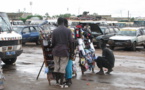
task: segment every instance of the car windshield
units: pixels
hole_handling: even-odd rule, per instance
[[[0,32],[10,32],[11,31],[11,27],[9,22],[7,18],[5,17],[0,16],[0,25],[1,29]]]
[[[105,32],[106,28],[102,27],[100,27],[102,32]]]
[[[22,27],[13,27],[13,30],[18,33],[21,33],[21,30],[24,28]]]
[[[136,30],[121,30],[116,34],[119,35],[132,36],[136,36]]]

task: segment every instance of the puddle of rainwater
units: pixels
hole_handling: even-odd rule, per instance
[[[84,78],[80,79],[86,81],[93,81],[95,80]]]
[[[23,64],[27,64],[25,65],[32,64],[34,63],[22,62],[20,63]]]
[[[99,83],[111,84],[110,82],[100,82],[99,80]]]

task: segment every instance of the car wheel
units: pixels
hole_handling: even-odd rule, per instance
[[[37,42],[36,40],[36,45],[40,45],[40,40],[38,40]]]
[[[136,45],[135,41],[132,45],[131,50],[134,51],[136,50]]]
[[[2,60],[4,63],[9,65],[15,63],[17,58],[11,58],[9,59],[2,59]]]

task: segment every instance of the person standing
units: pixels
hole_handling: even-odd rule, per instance
[[[95,74],[98,74],[103,75],[104,74],[103,67],[107,68],[109,70],[105,73],[107,74],[111,74],[109,73],[113,71],[112,67],[113,68],[114,67],[115,59],[114,55],[112,51],[113,50],[111,50],[108,48],[107,48],[105,43],[102,43],[101,46],[102,52],[102,56],[98,56],[96,60],[95,60],[98,67],[99,69],[100,67],[100,71]]]
[[[58,73],[56,75],[58,76],[59,74],[60,80],[60,86],[63,87],[64,81],[63,83],[65,71],[69,58],[69,47],[72,41],[72,36],[71,32],[64,24],[64,18],[59,17],[57,20],[58,27],[54,30],[53,29],[52,38],[52,48],[53,48],[52,52],[54,60],[54,72]]]
[[[73,37],[73,36],[72,34],[73,41],[71,43],[69,53],[69,59],[66,69],[65,77],[66,79],[66,85],[70,86],[72,84],[72,80],[70,79],[72,79],[73,69],[73,61],[72,61],[74,58],[75,42],[75,41]],[[68,21],[65,17],[64,20],[64,25],[68,28],[69,28],[68,23]],[[70,31],[73,33],[71,30]]]

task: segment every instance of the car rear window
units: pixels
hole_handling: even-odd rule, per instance
[[[121,35],[132,36],[136,36],[137,30],[131,29],[122,29],[116,34]]]

